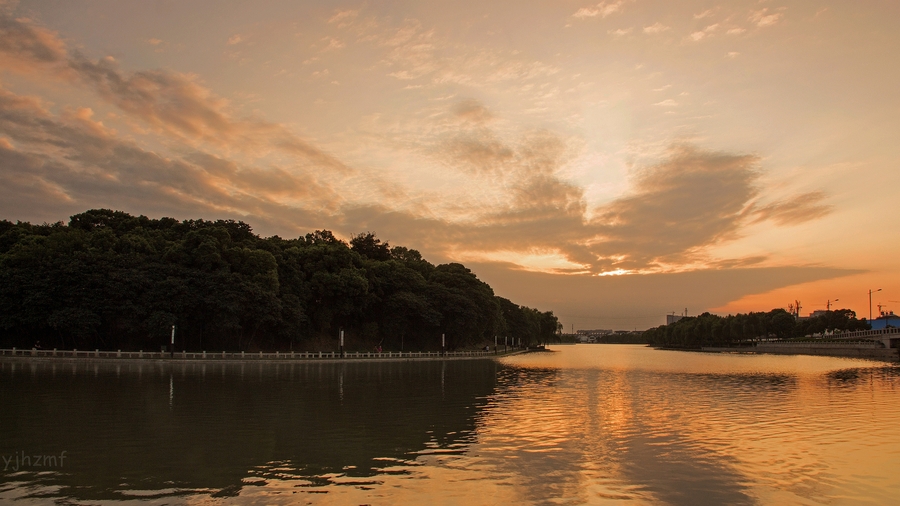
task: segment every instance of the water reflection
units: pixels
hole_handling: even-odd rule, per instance
[[[33,467],[22,473],[1,475],[7,491],[12,483],[27,481],[34,497],[72,497],[89,501],[129,498],[141,493],[143,498],[202,493],[219,497],[238,496],[244,487],[263,484],[270,479],[290,480],[311,488],[335,483],[369,486],[378,481],[344,479],[377,477],[382,469],[405,463],[427,451],[456,451],[474,438],[474,415],[494,388],[496,363],[489,361],[455,361],[447,362],[333,364],[325,363],[276,365],[258,364],[86,364],[70,367],[66,374],[54,363],[0,363],[0,429],[4,435],[0,452],[69,452],[65,467],[45,473]]]
[[[0,474],[0,499],[94,503],[105,500],[147,503],[314,504],[608,504],[728,504],[891,503],[900,487],[893,465],[900,460],[900,446],[891,433],[900,421],[900,368],[882,363],[824,357],[729,355],[670,352],[632,346],[560,346],[560,352],[513,357],[502,361],[327,364],[143,365],[127,363],[74,366],[70,364],[0,362],[0,453],[69,451],[65,468]]]
[[[504,448],[489,456],[492,465],[518,475],[553,477],[526,482],[521,499],[531,503],[547,497],[563,497],[568,504],[632,500],[672,504],[725,504],[829,502],[835,498],[888,498],[900,484],[887,466],[868,465],[900,455],[898,443],[885,444],[883,428],[900,421],[897,400],[898,368],[865,361],[815,357],[774,357],[692,354],[610,346],[606,347],[565,347],[557,354],[538,355],[507,360],[509,366],[523,369],[506,377],[527,376],[531,367],[542,377],[554,370],[552,391],[522,393],[521,384],[498,381],[498,395],[504,402],[487,406],[479,425],[480,446]],[[550,445],[527,459],[506,459],[510,447],[520,456],[541,439]],[[538,416],[515,416],[522,413],[547,413],[556,418],[549,424]],[[892,486],[878,489],[866,482],[874,476]],[[528,437],[516,439],[515,431],[524,425]],[[827,388],[836,381],[843,382],[843,392]],[[848,452],[862,457],[848,466]],[[881,419],[881,423],[861,423],[864,417]],[[865,467],[867,475],[861,478],[859,466]]]

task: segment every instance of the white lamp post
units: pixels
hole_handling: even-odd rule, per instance
[[[872,296],[873,290],[869,289],[868,293],[869,297],[869,322],[871,322],[872,318]],[[874,292],[878,292],[882,290],[880,287],[879,289],[875,290],[874,291]]]

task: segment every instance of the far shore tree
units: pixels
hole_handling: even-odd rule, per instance
[[[847,309],[828,311],[819,316],[802,319],[798,319],[786,310],[778,308],[767,312],[753,312],[745,314],[728,315],[724,317],[708,313],[704,313],[696,317],[683,318],[670,325],[665,325],[649,329],[644,332],[645,339],[652,345],[675,348],[690,348],[697,349],[702,347],[737,346],[761,339],[779,339],[800,338],[826,332],[868,330],[871,326],[863,319],[857,319],[854,311]]]

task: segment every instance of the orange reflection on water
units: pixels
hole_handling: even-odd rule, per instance
[[[874,362],[823,357],[723,355],[662,351],[636,346],[591,345],[558,347],[558,353],[532,354],[504,359],[495,390],[477,417],[473,441],[452,455],[424,451],[383,470],[367,484],[355,484],[348,478],[336,477],[328,487],[288,480],[270,480],[265,487],[246,487],[230,501],[241,504],[307,502],[318,504],[645,504],[736,504],[891,503],[900,487],[893,465],[900,461],[900,444],[891,436],[900,419],[900,378],[896,367]]]

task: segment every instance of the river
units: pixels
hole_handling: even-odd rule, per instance
[[[900,367],[888,363],[829,357],[710,354],[658,350],[628,345],[555,346],[553,353],[535,353],[493,360],[339,363],[204,363],[0,361],[0,501],[21,504],[482,504],[889,504],[900,495],[900,439]]]

